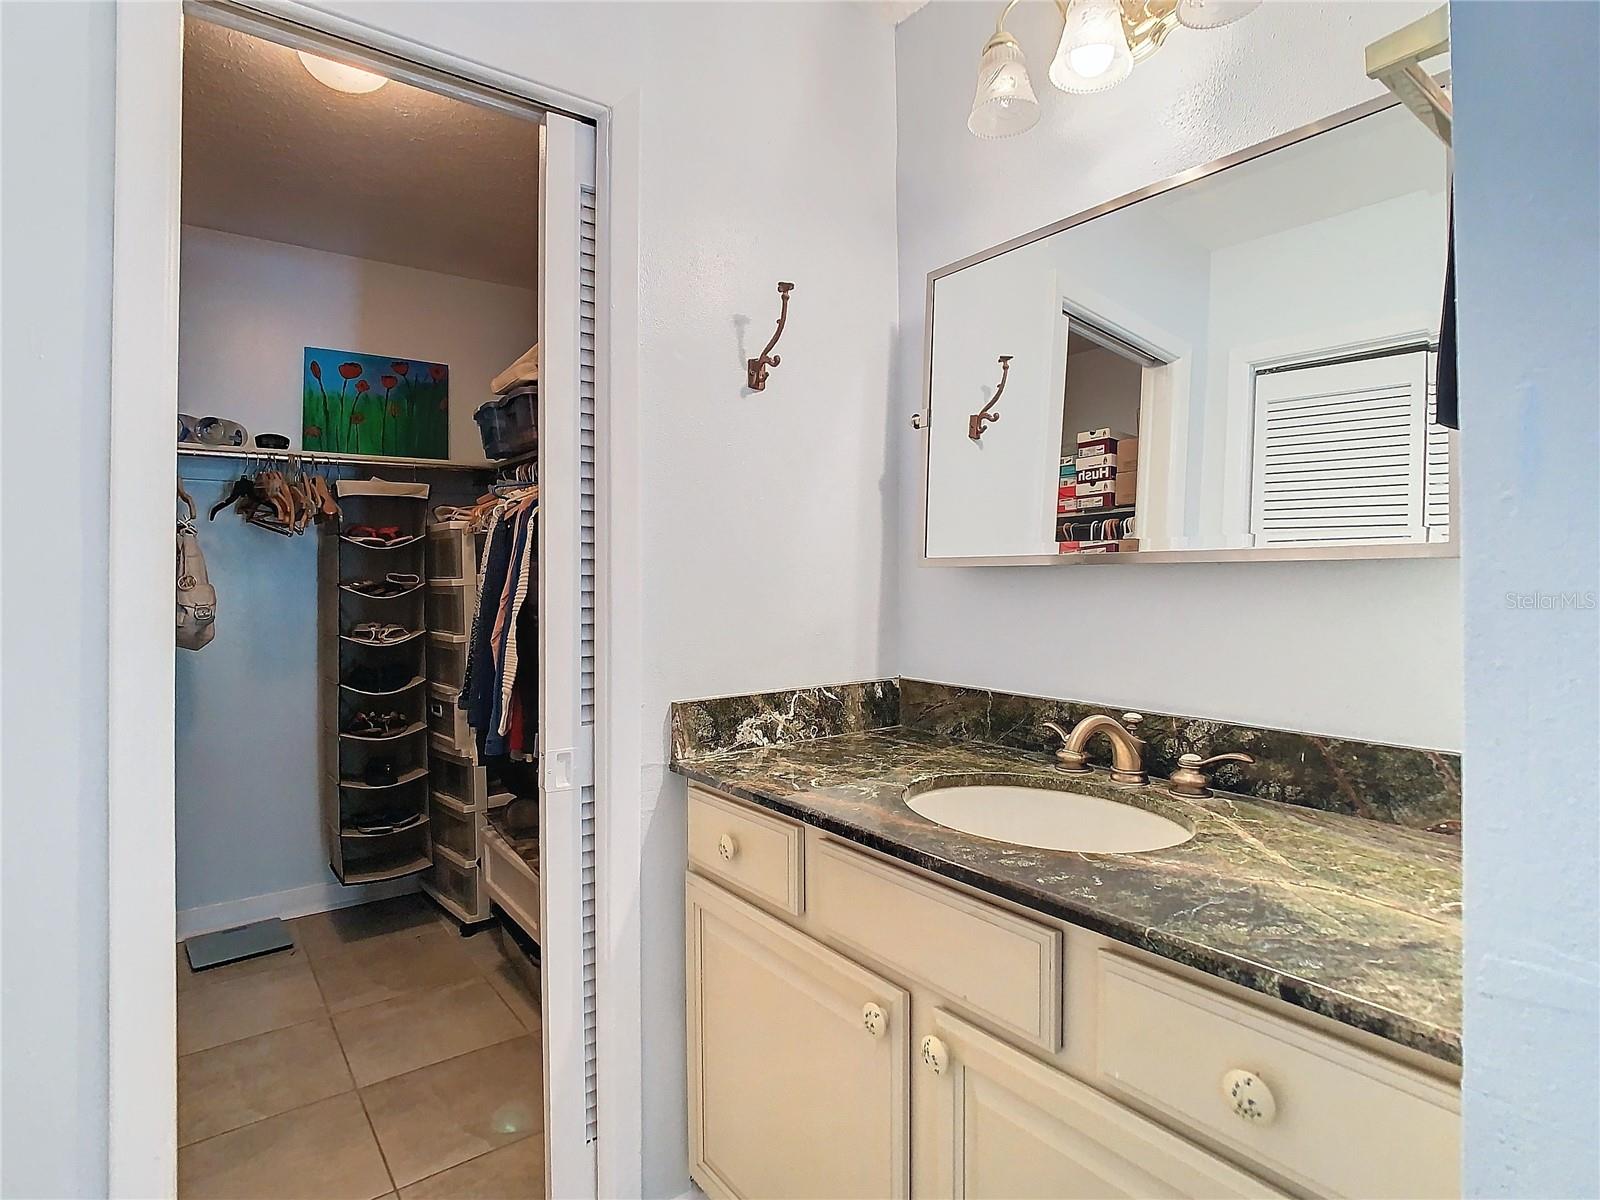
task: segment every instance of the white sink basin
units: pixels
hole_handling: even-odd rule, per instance
[[[1098,853],[1129,853],[1164,849],[1191,839],[1192,831],[1171,820],[1138,807],[1090,795],[1039,788],[988,784],[934,788],[908,799],[911,810],[940,825],[985,838],[1033,848]]]

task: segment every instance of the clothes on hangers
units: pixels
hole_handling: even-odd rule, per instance
[[[214,521],[219,512],[231,505],[252,525],[286,536],[300,534],[314,521],[319,523],[339,518],[340,510],[331,490],[322,476],[300,472],[298,459],[291,461],[292,476],[272,468],[238,476],[224,498],[210,509],[209,518]]]
[[[465,679],[458,702],[475,734],[482,757],[524,757],[530,752],[538,690],[536,685],[537,637],[536,605],[527,602],[536,574],[537,488],[523,485],[503,495],[493,492],[479,504],[488,533],[472,629],[469,638]]]

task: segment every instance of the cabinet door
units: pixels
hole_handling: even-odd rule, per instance
[[[917,1134],[915,1169],[919,1196],[1013,1199],[1102,1200],[1113,1197],[1228,1197],[1278,1195],[1273,1189],[1057,1070],[1035,1060],[943,1010],[936,1010],[917,1047]]]
[[[909,1187],[909,1001],[904,991],[693,874],[687,885],[688,1028],[691,1159],[696,1180],[713,1197],[905,1197]]]

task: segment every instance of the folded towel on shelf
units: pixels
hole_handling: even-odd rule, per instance
[[[539,381],[539,346],[535,344],[509,367],[497,375],[491,383],[491,389],[494,394],[503,394],[517,387]]]

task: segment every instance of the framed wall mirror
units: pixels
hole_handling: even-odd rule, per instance
[[[1435,378],[1447,241],[1447,149],[1403,107],[1390,98],[1363,105],[1046,227],[931,273],[928,285],[924,408],[914,423],[924,430],[925,561],[961,564],[1452,555],[1453,432],[1435,423]]]

